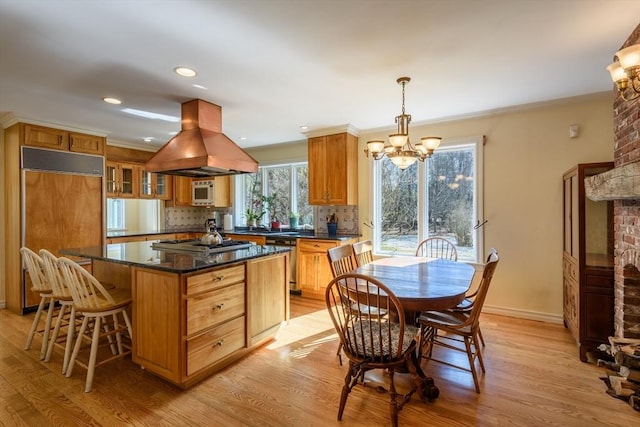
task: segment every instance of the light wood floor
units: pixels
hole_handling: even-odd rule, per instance
[[[36,338],[30,351],[22,350],[33,315],[21,316],[0,309],[0,425],[9,426],[87,425],[188,426],[389,426],[388,394],[377,392],[375,387],[356,387],[349,397],[342,423],[335,419],[346,367],[339,366],[335,353],[337,343],[333,328],[321,302],[292,297],[292,320],[279,334],[278,339],[225,370],[186,391],[177,388],[140,369],[128,358],[97,368],[92,393],[83,393],[86,370],[78,367],[70,380],[60,375],[62,355],[57,351],[48,364],[38,361],[40,338]],[[436,401],[427,403],[414,399],[399,413],[400,426],[640,426],[640,415],[627,404],[606,394],[604,384],[597,378],[605,372],[600,368],[579,361],[576,347],[567,331],[562,326],[484,314],[481,327],[488,345],[485,350],[486,375],[481,378],[482,394],[475,394],[471,374],[434,363],[426,365],[427,372],[434,377],[442,393]],[[369,375],[369,381],[384,381],[383,375]]]

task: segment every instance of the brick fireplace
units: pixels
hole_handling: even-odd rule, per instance
[[[634,285],[637,281],[637,269],[629,268],[630,265],[640,269],[640,200],[636,199],[627,200],[614,200],[614,244],[615,306],[614,310],[615,322],[615,333],[616,337],[640,338],[640,288]],[[640,161],[640,98],[630,101],[624,101],[616,91],[616,98],[613,105],[614,135],[614,160],[615,168],[627,167],[632,164]],[[640,43],[640,25],[638,25],[621,48]]]

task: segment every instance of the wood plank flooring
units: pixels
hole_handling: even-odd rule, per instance
[[[86,370],[78,367],[70,380],[60,375],[62,354],[57,349],[49,363],[38,361],[40,337],[35,338],[31,350],[22,350],[33,315],[21,316],[0,309],[0,426],[111,426],[124,425],[147,426],[390,426],[388,394],[376,392],[376,387],[357,386],[349,397],[342,422],[337,422],[337,409],[346,366],[339,366],[336,355],[337,337],[322,302],[292,296],[292,321],[282,328],[276,340],[232,366],[186,391],[176,388],[133,364],[130,359],[119,360],[96,369],[92,393],[83,393]],[[436,401],[426,403],[414,398],[400,413],[398,422],[405,426],[640,426],[640,415],[626,403],[608,396],[599,378],[605,370],[578,360],[578,349],[563,326],[483,314],[482,328],[487,345],[485,352],[486,375],[481,377],[482,394],[475,394],[471,374],[436,363],[423,364],[442,392]],[[367,376],[372,385],[386,379],[379,372]],[[464,353],[438,356],[464,361]]]

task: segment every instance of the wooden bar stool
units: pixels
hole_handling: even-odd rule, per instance
[[[131,295],[129,290],[122,290],[116,289],[110,292],[93,276],[89,272],[73,261],[61,256],[58,260],[58,266],[67,285],[70,289],[76,314],[82,316],[82,324],[78,333],[65,375],[69,378],[72,374],[75,362],[87,368],[85,392],[91,391],[95,367],[131,353],[131,346],[123,341],[127,334],[130,340],[132,336],[132,328],[126,309],[131,305]],[[112,354],[97,363],[97,356],[100,342],[103,337],[107,339]],[[90,353],[87,364],[79,360],[78,356],[84,339],[90,342]],[[123,324],[118,318],[118,314],[123,318]]]
[[[41,334],[42,336],[40,359],[44,359],[46,355],[48,341],[50,333],[50,329],[55,305],[51,287],[45,275],[44,271],[43,260],[37,253],[26,247],[22,247],[20,250],[22,257],[32,283],[32,291],[38,293],[41,299],[34,319],[25,344],[25,350],[30,349],[35,334]],[[44,329],[38,329],[41,317],[48,304],[47,313]]]

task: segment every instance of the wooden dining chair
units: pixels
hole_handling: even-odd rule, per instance
[[[475,303],[475,300],[478,293],[479,285],[481,282],[480,280],[476,280],[474,276],[474,280],[469,290],[466,294],[464,300],[454,308],[450,310],[461,313],[466,315],[470,314]],[[478,335],[481,343],[483,347],[486,346],[485,342],[480,325],[478,325]],[[497,252],[496,248],[492,248],[488,257],[485,264],[489,262],[492,254]]]
[[[424,240],[418,245],[415,255],[418,256],[433,258],[442,258],[457,261],[458,257],[456,246],[450,241],[441,237],[432,237]]]
[[[335,278],[343,274],[348,273],[358,267],[352,244],[348,244],[328,249],[327,253],[333,276]],[[364,304],[353,302],[352,310],[355,312],[365,311],[374,316],[383,317],[388,313],[378,307],[371,307]],[[340,342],[336,354],[339,360],[339,364],[342,365],[342,358],[341,354],[342,346]]]
[[[32,285],[31,290],[40,295],[40,301],[33,321],[30,329],[24,349],[26,350],[30,349],[35,335],[38,334],[42,336],[40,359],[45,359],[51,328],[52,319],[55,309],[55,300],[54,300],[51,286],[45,274],[43,260],[37,253],[26,247],[21,247],[20,252]],[[46,317],[44,327],[40,328],[41,318],[46,309]]]
[[[82,323],[75,342],[65,375],[71,377],[75,363],[79,364],[87,369],[85,392],[91,391],[95,367],[115,359],[123,357],[131,353],[131,346],[124,342],[123,332],[128,333],[129,341],[133,335],[131,324],[126,309],[131,305],[131,297],[130,290],[115,290],[108,292],[100,282],[86,270],[70,259],[60,257],[57,262],[63,277],[70,290],[76,315],[82,316]],[[106,338],[112,354],[97,363],[97,356],[100,340],[105,338]],[[78,356],[84,340],[90,341],[90,351],[87,363],[79,360]],[[123,323],[118,319],[118,315],[122,317]]]
[[[353,249],[356,261],[358,267],[373,262],[373,252],[372,243],[369,239],[364,241],[358,242],[353,244]]]
[[[358,267],[357,266],[352,244],[347,244],[328,249],[327,253],[333,277],[336,277],[340,275],[351,271]]]
[[[497,251],[493,250],[490,254],[487,263],[484,268],[481,280],[470,313],[461,313],[453,311],[430,311],[421,313],[418,320],[423,332],[423,345],[421,353],[426,359],[445,364],[453,367],[471,372],[473,377],[476,392],[481,393],[475,364],[476,358],[484,374],[485,370],[481,348],[479,344],[479,320],[482,308],[499,259]],[[470,369],[446,361],[433,358],[433,350],[436,345],[442,346],[449,349],[466,352]],[[464,349],[454,343],[456,339],[461,339],[464,344]]]
[[[416,371],[415,351],[418,344],[420,331],[414,326],[405,324],[404,311],[400,301],[384,284],[372,277],[351,273],[347,273],[333,279],[326,288],[326,304],[332,321],[342,344],[349,363],[342,390],[338,412],[338,420],[342,419],[348,396],[352,389],[364,375],[366,371],[373,369],[383,369],[388,375],[390,386],[390,413],[393,427],[398,425],[398,413],[416,390],[421,386]],[[405,395],[398,394],[395,387],[394,378],[395,371],[400,369],[410,372],[413,380],[411,390]],[[371,315],[369,311],[352,311],[353,304],[364,304],[388,312],[392,311],[399,315],[392,321]]]

